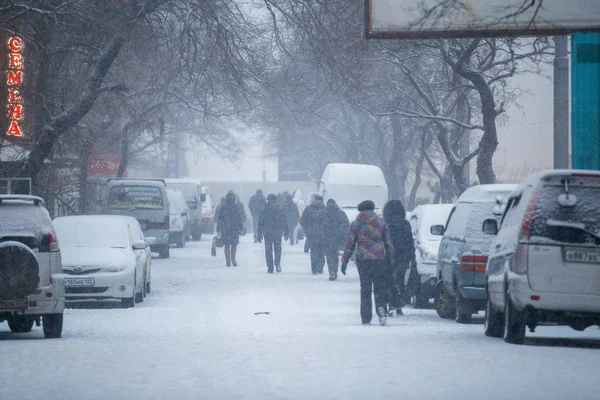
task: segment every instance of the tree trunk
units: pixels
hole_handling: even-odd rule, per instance
[[[444,204],[449,204],[454,203],[454,178],[453,180],[455,169],[456,171],[457,167],[452,168],[449,164],[444,170],[442,178],[440,182],[440,196],[439,201]]]

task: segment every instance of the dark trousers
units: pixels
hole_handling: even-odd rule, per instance
[[[390,309],[398,309],[404,307],[405,283],[405,276],[407,271],[409,267],[409,263],[401,263],[394,268],[390,268],[389,276],[388,280],[389,284],[389,301]]]
[[[313,273],[323,273],[325,262],[325,249],[323,245],[320,241],[315,240],[311,240],[310,247],[311,265],[311,269]]]
[[[274,266],[280,266],[281,261],[282,245],[282,240],[281,236],[276,237],[272,236],[264,236],[265,252],[266,262],[268,269],[268,271],[273,272]]]
[[[329,272],[330,275],[338,273],[339,263],[339,250],[337,246],[328,246],[325,250],[325,256]]]
[[[293,222],[288,220],[287,222],[288,224],[288,231],[289,235],[290,245],[294,245],[297,241],[297,237],[295,237],[295,231],[296,227],[298,224],[297,222]]]
[[[364,261],[358,261],[357,264],[360,280],[361,294],[361,305],[360,309],[361,317],[363,323],[371,322],[373,314],[372,294],[374,294],[376,308],[381,307],[385,309],[388,298],[388,294],[389,286],[388,282],[389,274],[389,268],[383,260],[366,260]]]

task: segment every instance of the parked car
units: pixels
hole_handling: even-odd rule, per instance
[[[60,338],[62,333],[65,296],[62,275],[61,252],[51,219],[42,199],[34,196],[16,195],[1,195],[0,201],[0,322],[7,321],[11,332],[31,332],[34,322],[42,321],[44,338]]]
[[[452,204],[428,204],[419,206],[413,210],[409,218],[411,225],[415,248],[417,264],[417,270],[420,276],[419,285],[416,290],[413,303],[416,308],[428,307],[430,298],[433,298],[437,281],[437,272],[438,252],[442,236],[433,234],[430,229],[436,225],[444,225],[447,221],[453,206]],[[408,273],[406,278],[408,281]]]
[[[446,226],[436,225],[431,228],[431,234],[443,234],[438,253],[437,281],[434,299],[438,315],[443,318],[455,318],[458,323],[469,323],[472,316],[485,308],[486,301],[485,288],[485,274],[487,259],[493,236],[482,233],[482,223],[489,218],[494,218],[499,221],[503,213],[507,197],[517,186],[509,184],[495,184],[491,185],[480,185],[469,188],[460,197],[451,212]]]
[[[134,307],[136,303],[142,302],[151,286],[151,258],[147,248],[154,238],[145,238],[136,219],[132,217],[112,216],[98,215],[100,216],[72,216],[55,218],[54,223],[57,235],[62,244],[64,281],[66,300],[100,300],[119,299],[124,308]]]
[[[493,218],[485,221],[482,229],[491,236],[496,234],[487,264],[486,283],[488,298],[486,309],[485,332],[487,336],[503,337],[506,342],[520,344],[524,343],[526,326],[532,331],[540,324],[550,324],[566,325],[580,332],[592,325],[600,325],[600,203],[600,171],[553,170],[539,172],[527,177],[509,199],[500,225]]]
[[[137,219],[145,236],[155,238],[155,243],[151,247],[151,251],[159,253],[159,258],[169,258],[170,254],[169,245],[170,215],[166,184],[163,180],[143,180],[116,179],[108,181],[105,195],[103,199],[102,214],[131,216]]]
[[[202,191],[202,183],[200,180],[190,179],[165,179],[169,189],[173,189],[182,191],[186,199],[188,205],[190,221],[190,232],[192,240],[201,240],[202,232],[202,203],[206,200],[206,196]]]
[[[170,227],[169,236],[170,244],[175,244],[180,248],[185,247],[187,237],[188,237],[190,227],[189,218],[189,212],[185,198],[182,192],[178,190],[168,189],[167,193],[169,201],[170,221]]]

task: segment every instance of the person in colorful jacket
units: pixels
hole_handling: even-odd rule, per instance
[[[360,279],[361,293],[361,304],[360,311],[363,324],[370,324],[372,317],[372,293],[374,293],[376,310],[381,326],[387,323],[386,315],[390,261],[394,259],[394,250],[391,240],[390,230],[384,221],[374,213],[375,206],[372,201],[368,200],[360,203],[358,207],[359,214],[350,226],[349,238],[342,259],[341,271],[345,276],[348,263],[355,249],[357,266]]]

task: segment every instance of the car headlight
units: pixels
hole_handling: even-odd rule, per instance
[[[124,265],[122,266],[111,266],[102,268],[102,272],[107,272],[111,273],[120,272],[124,270],[125,270],[126,267]]]

